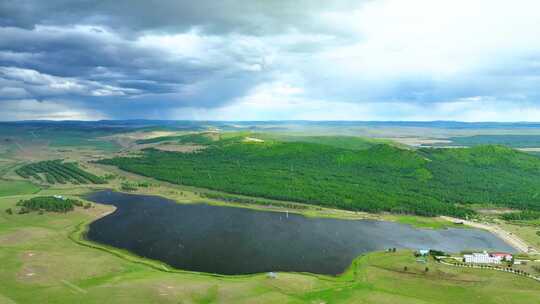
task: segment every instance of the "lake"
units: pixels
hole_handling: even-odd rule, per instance
[[[398,223],[369,220],[346,220],[322,218],[311,218],[289,213],[258,211],[242,208],[215,206],[204,204],[179,204],[171,200],[156,196],[126,194],[110,191],[100,191],[86,196],[89,201],[117,206],[115,212],[91,223],[87,236],[92,241],[128,250],[140,256],[161,261],[179,269],[220,274],[246,274],[273,271],[284,271],[307,272],[332,275],[342,273],[356,257],[364,253],[393,247],[414,249],[429,248],[452,252],[457,252],[468,249],[481,249],[514,252],[513,248],[489,232],[476,229],[445,229],[439,230],[421,229]]]

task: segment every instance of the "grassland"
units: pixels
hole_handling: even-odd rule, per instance
[[[83,126],[79,126],[73,123],[60,124],[33,123],[21,124],[14,124],[2,123],[0,126],[0,140],[3,144],[12,146],[12,150],[18,148],[17,145],[23,143],[30,143],[44,145],[54,148],[91,148],[100,151],[105,151],[110,152],[119,150],[120,146],[114,142],[103,138],[124,131],[120,128]]]
[[[36,185],[28,181],[16,180],[6,180],[0,179],[0,197],[7,196],[20,195],[37,193],[41,189]]]
[[[418,263],[410,251],[391,253],[375,253],[356,259],[347,272],[337,277],[295,273],[279,273],[276,279],[269,279],[263,274],[237,277],[233,276],[214,276],[184,272],[173,273],[141,263],[137,263],[105,251],[80,245],[68,237],[81,225],[111,211],[110,207],[94,204],[94,208],[86,209],[78,208],[73,212],[62,214],[55,213],[14,215],[0,213],[0,256],[2,260],[0,271],[0,301],[7,303],[35,303],[37,299],[45,299],[49,303],[263,303],[454,303],[458,301],[464,303],[534,303],[540,290],[540,284],[532,280],[505,273],[473,269],[460,269],[442,265],[430,260],[427,264]],[[0,209],[13,208],[20,197],[0,197]]]

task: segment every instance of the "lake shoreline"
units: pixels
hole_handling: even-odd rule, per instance
[[[129,194],[111,191],[100,191],[86,196],[86,200],[118,207],[117,211],[92,222],[86,236],[91,241],[134,252],[138,255],[161,261],[176,268],[205,272],[227,274],[247,274],[272,271],[305,272],[333,275],[341,273],[354,258],[365,253],[393,248],[412,249],[430,248],[451,252],[460,252],[464,250],[488,249],[514,251],[501,240],[486,231],[474,229],[429,229],[415,228],[407,224],[372,219],[348,220],[309,217],[299,214],[225,207],[206,204],[179,204],[174,200],[152,195]]]

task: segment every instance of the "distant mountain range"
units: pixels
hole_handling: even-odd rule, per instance
[[[527,128],[540,128],[540,122],[471,122],[449,121],[318,121],[296,120],[268,121],[207,121],[185,120],[153,120],[136,119],[132,120],[110,120],[88,121],[59,121],[37,120],[6,122],[0,122],[0,125],[30,125],[41,126],[45,125],[64,126],[106,126],[129,127],[157,127],[162,126],[178,128],[218,127],[232,127],[243,128],[261,126],[309,126],[332,127],[408,127],[431,128],[456,129],[465,129],[469,128],[476,129]]]

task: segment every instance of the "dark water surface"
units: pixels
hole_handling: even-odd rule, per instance
[[[179,269],[222,274],[243,274],[273,271],[300,271],[325,274],[337,274],[343,272],[350,264],[354,258],[365,252],[380,250],[391,247],[416,249],[427,248],[456,252],[467,249],[489,249],[514,252],[512,248],[489,232],[472,229],[451,229],[437,230],[419,229],[406,225],[389,222],[366,220],[344,220],[320,218],[309,218],[299,215],[251,210],[242,208],[212,206],[204,204],[179,204],[161,197],[125,194],[109,191],[100,191],[87,196],[90,201],[117,206],[117,211],[92,223],[87,236],[90,240],[128,250],[144,257],[162,261]]]

